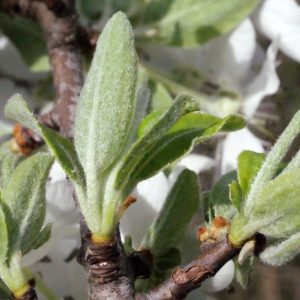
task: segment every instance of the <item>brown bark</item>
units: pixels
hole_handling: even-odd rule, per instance
[[[226,239],[222,241],[214,243],[206,242],[202,244],[198,258],[182,268],[175,269],[169,279],[164,282],[152,290],[146,293],[140,293],[136,295],[136,300],[150,300],[185,299],[188,293],[199,287],[204,280],[215,275],[225,263],[234,257],[239,253],[240,249],[235,247]]]
[[[70,139],[73,137],[73,131],[77,101],[83,84],[82,68],[80,46],[77,40],[77,32],[78,28],[77,19],[78,17],[75,10],[75,1],[69,1],[51,0],[43,1],[21,0],[2,0],[0,3],[0,11],[5,12],[12,16],[17,15],[28,17],[38,22],[44,34],[53,75],[54,86],[56,93],[56,98],[53,110],[49,113],[41,117],[41,122],[50,127],[59,130],[61,134]],[[80,34],[82,40],[85,32],[80,26]]]
[[[119,299],[134,299],[135,292],[134,289],[134,279],[133,277],[134,271],[126,255],[119,235],[117,230],[115,240],[107,243],[95,244],[91,242],[89,238],[85,256],[85,268],[88,281],[88,296],[90,300]]]

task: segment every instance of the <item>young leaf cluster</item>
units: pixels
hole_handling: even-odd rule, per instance
[[[299,251],[299,234],[300,224],[299,220],[300,206],[299,188],[298,180],[300,173],[300,154],[298,153],[290,163],[286,164],[281,161],[293,140],[298,134],[300,130],[300,112],[298,112],[268,154],[266,155],[249,151],[245,151],[240,154],[238,158],[238,167],[237,172],[232,172],[222,177],[220,181],[215,185],[207,198],[206,204],[208,221],[210,222],[214,216],[221,215],[232,221],[229,238],[232,243],[237,246],[241,246],[257,232],[264,234],[268,239],[269,243],[267,248],[261,253],[260,257],[264,262],[275,265],[279,265],[286,262],[296,255]]]
[[[52,155],[48,154],[37,154],[20,163],[15,169],[12,155],[7,156],[2,164],[0,211],[0,269],[1,279],[14,294],[25,292],[28,285],[21,271],[21,257],[33,249],[37,249],[49,239],[51,232],[51,223],[43,227],[46,209],[45,185],[52,164],[54,159]]]
[[[35,118],[19,95],[13,96],[9,101],[5,110],[8,117],[17,121],[41,135],[52,152],[70,178],[74,183],[75,188],[84,217],[95,242],[99,242],[112,239],[117,225],[126,207],[125,202],[131,191],[137,183],[152,176],[170,164],[178,160],[191,151],[194,146],[217,133],[236,130],[245,126],[244,118],[237,116],[230,115],[223,119],[200,112],[198,102],[185,95],[177,96],[169,107],[153,112],[142,121],[147,105],[147,92],[140,92],[146,89],[143,79],[137,89],[137,56],[135,50],[132,29],[124,13],[117,13],[110,19],[98,40],[96,51],[78,105],[75,123],[74,144],[57,133],[43,126]]]

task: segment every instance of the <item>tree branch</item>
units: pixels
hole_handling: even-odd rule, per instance
[[[134,272],[133,267],[126,255],[123,246],[117,227],[115,238],[113,241],[107,243],[95,244],[90,241],[89,236],[87,236],[88,244],[85,256],[85,268],[88,281],[88,296],[90,300],[97,300],[134,299],[135,290],[134,289],[134,280],[133,276]]]
[[[222,241],[213,243],[209,242],[203,243],[200,248],[200,253],[197,259],[193,261],[183,268],[175,269],[169,279],[153,289],[146,293],[138,293],[135,298],[137,300],[161,300],[174,299],[178,300],[186,298],[187,294],[195,289],[200,288],[201,282],[208,278],[213,276],[231,259],[239,253],[240,249],[235,247],[226,239]]]
[[[17,15],[28,17],[38,22],[41,27],[44,34],[53,75],[54,85],[56,93],[56,98],[53,110],[47,114],[41,117],[40,121],[49,127],[59,130],[61,134],[70,139],[73,137],[73,131],[77,101],[83,85],[83,76],[80,47],[77,38],[77,31],[79,27],[77,23],[78,17],[75,10],[75,1],[62,1],[58,0],[52,1],[48,0],[44,2],[42,1],[18,0],[8,0],[4,1],[0,1],[0,11],[7,13],[12,16]],[[80,26],[80,33],[81,39],[85,32]]]

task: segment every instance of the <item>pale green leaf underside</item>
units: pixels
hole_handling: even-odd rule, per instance
[[[4,262],[6,260],[8,248],[8,233],[5,216],[2,207],[2,205],[0,205],[0,263]]]
[[[225,0],[221,1],[217,0],[165,0],[161,1],[155,0],[151,0],[145,10],[144,22],[152,26],[157,29],[157,35],[153,37],[155,41],[174,46],[193,47],[203,44],[214,38],[227,32],[236,26],[252,12],[259,2],[258,0]]]
[[[268,184],[256,200],[256,204],[250,214],[245,216],[243,213],[233,220],[230,233],[234,241],[243,242],[257,232],[263,232],[275,237],[285,236],[289,233],[284,231],[288,229],[290,233],[296,232],[299,227],[299,223],[297,217],[300,213],[300,200],[299,196],[300,192],[299,178],[300,174],[300,170],[293,170],[280,175],[279,175]]]
[[[286,240],[281,243],[276,244],[278,245],[271,246],[267,248],[260,254],[260,258],[263,262],[271,265],[278,266],[286,263],[292,259],[293,257],[299,253],[300,245],[300,233],[296,233]]]
[[[8,184],[11,178],[13,171],[13,155],[11,154],[5,157],[2,163],[1,169],[1,173],[2,189],[4,190]]]
[[[77,109],[74,140],[77,152],[86,174],[87,178],[92,177],[104,170],[119,159],[128,135],[134,112],[137,75],[137,57],[134,46],[133,35],[131,27],[126,17],[123,13],[117,13],[107,23],[98,41],[96,50],[91,67],[81,94]]]
[[[162,136],[142,158],[137,166],[134,170],[132,176],[137,182],[148,178],[154,175],[168,165],[178,160],[191,151],[195,145],[207,139],[220,132],[230,131],[239,129],[245,126],[245,122],[241,117],[235,116],[229,116],[223,119],[220,119],[216,117],[198,112],[194,112],[182,116],[174,126],[170,128],[164,136]]]
[[[74,146],[72,142],[65,138],[60,135],[54,131],[46,127],[39,123],[35,117],[30,111],[26,103],[20,94],[16,94],[10,98],[5,108],[5,113],[6,117],[18,122],[24,126],[41,135],[57,160],[58,160],[63,169],[68,175],[72,180],[76,182],[83,187],[85,186],[85,179],[84,172],[80,163]]]
[[[29,109],[26,103],[20,94],[14,94],[8,101],[6,105],[4,110],[5,114],[6,117],[19,123],[35,132],[41,135],[41,131],[38,124],[37,120]]]
[[[3,192],[3,208],[6,218],[8,227],[9,239],[9,251],[10,255],[17,250],[23,251],[29,248],[35,238],[40,231],[44,220],[45,212],[45,186],[51,166],[54,160],[53,156],[49,154],[37,154],[23,161],[15,170],[7,187]]]
[[[128,153],[125,157],[119,169],[116,180],[116,188],[118,188],[122,185],[128,185],[128,180],[131,175],[144,157],[164,135],[179,119],[186,111],[186,106],[190,107],[191,103],[196,103],[189,96],[184,95],[176,97],[172,104],[153,124],[141,138],[137,140]],[[134,186],[136,182],[132,182],[128,188],[128,190]]]

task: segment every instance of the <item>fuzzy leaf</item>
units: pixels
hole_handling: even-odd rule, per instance
[[[20,123],[24,126],[41,135],[57,160],[59,162],[63,169],[73,181],[77,182],[81,186],[85,187],[85,177],[84,172],[80,163],[74,146],[72,142],[58,134],[58,133],[46,127],[39,123],[35,117],[30,111],[26,103],[22,97],[18,93],[10,98],[5,108],[5,113],[6,117]]]
[[[16,47],[19,51],[26,64],[27,64],[31,71],[35,72],[48,71],[50,68],[49,61],[47,53],[47,49],[44,37],[42,31],[40,27],[37,23],[30,19],[18,16],[13,17],[0,13],[0,28],[3,33],[7,36]]]
[[[229,185],[237,179],[236,171],[233,171],[224,175],[223,175],[217,183],[215,183],[210,193],[210,203],[213,208],[214,212],[214,216],[221,216],[225,218],[226,220],[230,221],[237,211],[237,210],[233,205],[230,199],[229,198]]]
[[[109,167],[122,156],[123,146],[126,141],[132,121],[134,112],[137,75],[137,56],[135,50],[132,30],[128,20],[124,14],[120,12],[114,15],[107,23],[98,41],[96,50],[93,61],[81,94],[77,109],[74,140],[77,152],[84,169],[86,173],[88,182],[95,180],[99,173]]]
[[[0,263],[6,262],[5,261],[7,256],[8,246],[8,230],[7,228],[5,215],[3,211],[1,204],[0,207]],[[1,201],[2,203],[2,200]]]
[[[263,227],[259,229],[259,232],[269,237],[278,238],[286,238],[289,236],[298,232],[300,232],[300,221],[299,214],[297,213],[291,212],[293,213],[289,214],[268,226]]]
[[[4,159],[2,163],[1,172],[2,189],[4,190],[9,182],[11,178],[13,171],[13,155],[11,154],[12,155],[7,155]]]
[[[300,173],[300,169],[295,169],[289,172],[286,172],[278,176],[270,182],[261,193],[257,199],[254,207],[248,216],[242,213],[233,220],[230,231],[231,241],[237,244],[241,243],[249,238],[257,232],[272,232],[272,230],[275,237],[284,236],[286,227],[288,227],[291,232],[295,232],[299,225],[298,219],[294,216],[299,216],[300,210],[300,200],[299,196],[300,190],[299,181]],[[294,225],[291,221],[295,221]],[[274,227],[271,229],[268,227]]]
[[[187,226],[198,207],[199,201],[199,188],[198,179],[197,174],[187,169],[182,171],[170,192],[169,193],[165,202],[158,216],[149,229],[145,239],[142,244],[142,247],[148,248],[156,255],[162,254],[169,249],[177,245],[172,242],[176,240],[176,236],[181,235],[182,232]]]
[[[264,263],[276,266],[279,266],[286,263],[292,259],[296,255],[299,253],[300,245],[300,233],[298,232],[286,240],[276,245],[270,246],[263,251],[260,255],[260,258]]]
[[[155,0],[151,0],[145,9],[144,16],[144,23],[150,25],[158,31],[152,41],[166,44],[174,46],[193,47],[203,44],[216,37],[225,33],[233,28],[237,25],[247,16],[252,12],[259,2],[258,0],[246,0],[242,1],[236,0],[225,0],[221,1],[215,0],[165,0],[161,1]]]
[[[77,182],[80,186],[85,186],[85,177],[83,169],[79,160],[73,143],[56,132],[40,124],[41,133],[47,145],[50,149],[55,157],[58,161],[63,169],[73,181]]]
[[[178,160],[191,151],[195,145],[207,139],[220,132],[230,131],[239,129],[245,126],[245,122],[243,118],[236,116],[228,116],[223,119],[210,115],[199,112],[193,112],[183,116],[160,138],[156,142],[152,148],[148,148],[147,154],[142,157],[139,163],[134,170],[132,176],[134,182],[144,180],[154,175],[168,165]]]
[[[263,227],[273,226],[275,222],[281,219],[281,228],[277,228],[284,234],[284,223],[288,223],[290,224],[291,220],[297,220],[292,216],[297,215],[299,216],[300,210],[300,196],[299,198],[300,190],[299,182],[300,174],[300,169],[296,170],[293,170],[278,176],[270,182],[262,192],[258,199],[250,217],[250,221],[257,223],[261,229]],[[296,226],[298,222],[292,225]]]
[[[41,135],[41,131],[38,124],[37,120],[29,109],[26,103],[20,94],[14,94],[8,101],[6,105],[4,110],[5,114],[6,117],[19,123],[35,132]]]
[[[156,144],[165,134],[179,119],[182,115],[188,112],[188,110],[196,104],[198,106],[196,102],[186,95],[182,95],[177,97],[172,104],[159,118],[155,118],[155,122],[151,122],[151,126],[147,126],[146,132],[136,142],[131,148],[128,153],[125,157],[119,169],[116,179],[116,187],[118,190],[121,185],[125,186],[126,184],[126,188],[130,193],[130,191],[140,179],[132,179],[130,178],[135,171],[138,166],[143,158],[147,156],[147,153],[152,152]]]
[[[284,131],[268,154],[261,167],[257,173],[253,182],[244,206],[244,212],[246,216],[249,216],[253,208],[257,205],[256,203],[261,193],[268,184],[276,175],[280,166],[282,160],[295,137],[299,134],[300,130],[300,110],[294,116],[289,124]]]
[[[30,246],[40,231],[44,221],[46,200],[45,197],[45,186],[52,163],[54,159],[52,155],[46,154],[37,154],[23,161],[15,170],[7,187],[3,192],[3,210],[6,216],[9,238],[9,254],[11,255],[14,251],[18,250],[22,251],[30,247]]]

